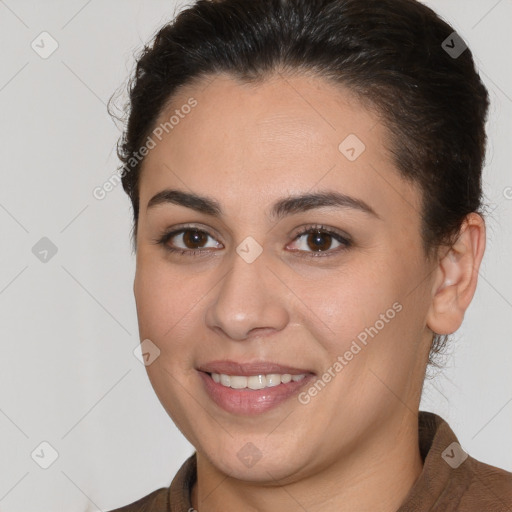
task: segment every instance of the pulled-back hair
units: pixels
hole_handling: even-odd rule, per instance
[[[481,210],[481,176],[486,144],[485,123],[489,104],[488,93],[475,69],[472,55],[463,42],[450,26],[428,7],[414,0],[198,0],[160,29],[150,44],[143,48],[138,58],[135,71],[129,82],[129,111],[126,129],[118,144],[117,151],[124,168],[122,184],[132,203],[134,220],[133,238],[135,248],[139,207],[139,183],[142,161],[127,165],[155,127],[155,123],[180,88],[222,72],[242,82],[256,84],[277,73],[301,73],[317,76],[343,86],[355,94],[364,105],[378,113],[388,129],[389,139],[387,144],[400,174],[418,185],[422,193],[422,237],[426,253],[430,257],[440,245],[451,244],[467,214]],[[447,339],[435,335],[430,355],[441,351]],[[460,55],[447,51],[457,45]]]

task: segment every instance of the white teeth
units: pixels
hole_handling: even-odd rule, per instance
[[[241,389],[247,387],[247,382],[248,380],[246,376],[230,376],[230,382],[228,386],[231,387],[235,389]]]
[[[285,384],[293,380],[295,382],[299,381],[305,378],[306,374],[293,375],[289,374],[272,374],[264,375],[262,374],[250,376],[234,376],[225,374],[211,373],[211,376],[214,381],[226,387],[230,387],[234,389],[242,389],[247,388],[255,390],[277,386],[282,383]]]
[[[230,383],[231,379],[230,376],[229,376],[225,374],[220,374],[220,383],[225,386],[228,387],[230,387]]]
[[[257,375],[255,376],[251,376],[247,377],[247,386],[251,389],[261,389],[265,388],[267,383],[265,375]]]
[[[270,375],[266,375],[267,385],[267,387],[271,387],[279,385],[281,382],[281,375],[277,374],[268,374]]]
[[[281,382],[283,383],[287,383],[291,381],[292,380],[292,376],[289,374],[284,374],[282,375],[281,376]]]

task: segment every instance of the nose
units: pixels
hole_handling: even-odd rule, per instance
[[[289,313],[286,306],[291,302],[287,298],[287,289],[267,266],[263,253],[250,264],[234,252],[229,270],[216,288],[214,298],[207,310],[206,321],[208,327],[234,340],[240,341],[255,337],[269,334],[284,329],[289,320]]]

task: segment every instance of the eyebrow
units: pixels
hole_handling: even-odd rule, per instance
[[[324,191],[315,193],[309,193],[282,198],[273,204],[270,213],[271,219],[278,220],[286,216],[314,209],[333,207],[355,209],[380,219],[379,215],[364,201],[335,191]],[[220,218],[223,214],[222,208],[217,200],[209,197],[173,189],[164,189],[152,197],[149,201],[146,210],[164,204],[174,204],[189,208],[204,214]]]

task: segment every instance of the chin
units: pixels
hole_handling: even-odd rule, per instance
[[[295,448],[291,450],[277,446],[267,440],[266,445],[263,449],[258,448],[262,443],[247,441],[247,442],[231,440],[229,448],[217,446],[206,451],[199,449],[217,470],[233,478],[241,480],[262,483],[266,482],[270,485],[282,485],[284,481],[294,481],[293,477],[304,468],[305,463],[303,449]],[[294,452],[298,457],[292,456]]]

